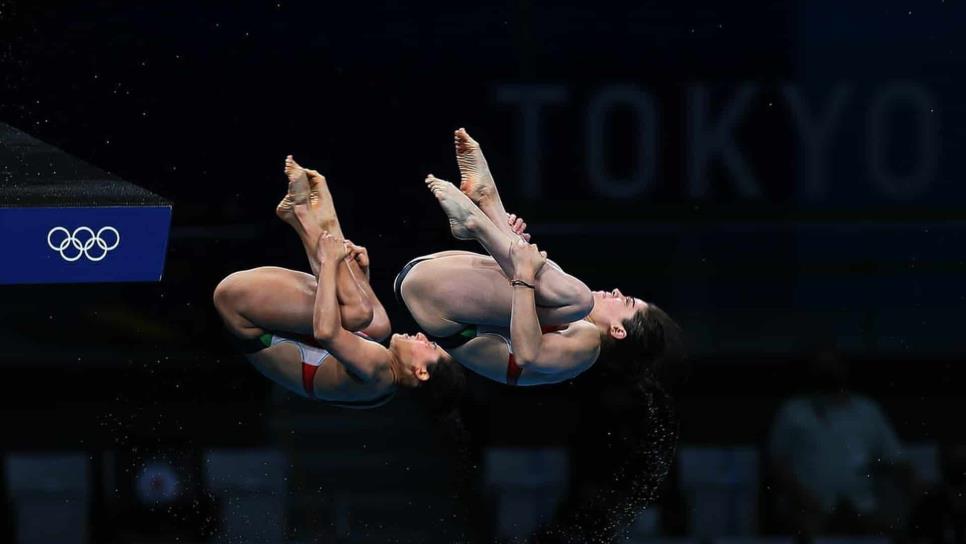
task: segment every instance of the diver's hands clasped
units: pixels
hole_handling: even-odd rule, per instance
[[[547,253],[544,251],[540,251],[537,245],[528,243],[522,240],[520,240],[510,245],[510,258],[514,268],[514,277],[510,279],[522,280],[529,283],[533,282],[539,272],[545,264],[547,260]]]
[[[369,277],[370,260],[367,248],[356,244],[348,240],[337,237],[327,231],[323,231],[318,238],[316,249],[317,255],[320,262],[326,262],[335,263],[341,260],[354,261],[365,275],[367,280]]]
[[[531,238],[530,234],[526,232],[527,225],[523,218],[512,213],[508,213],[508,224],[513,232],[527,242],[529,242]]]
[[[355,261],[359,268],[364,274],[367,280],[369,279],[369,267],[370,261],[367,249],[363,246],[359,246],[346,239],[346,243],[348,250],[347,260]]]
[[[319,237],[317,245],[317,251],[320,262],[337,263],[349,255],[349,248],[346,240],[334,236],[327,231],[323,231]]]

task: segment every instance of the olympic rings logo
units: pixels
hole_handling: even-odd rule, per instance
[[[84,226],[78,227],[72,232],[61,226],[53,227],[48,233],[47,241],[50,248],[54,251],[58,252],[65,261],[72,262],[79,260],[83,256],[94,263],[103,260],[110,251],[118,247],[120,240],[120,236],[118,230],[110,226],[103,227],[95,233],[91,228]],[[113,236],[113,243],[107,243]],[[59,242],[55,243],[55,238],[60,238]]]

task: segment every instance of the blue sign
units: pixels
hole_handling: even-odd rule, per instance
[[[50,207],[0,208],[0,237],[6,241],[0,260],[0,284],[159,281],[162,275],[172,212],[170,206],[132,207]]]

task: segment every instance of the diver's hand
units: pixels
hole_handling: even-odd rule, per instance
[[[517,243],[510,244],[510,256],[514,269],[514,275],[513,279],[523,280],[529,283],[533,282],[537,274],[545,264],[547,260],[547,255],[545,251],[540,251],[538,247],[534,244],[530,244],[520,239]]]
[[[529,242],[531,238],[530,234],[526,232],[527,225],[523,218],[511,213],[508,213],[508,224],[513,232],[522,238],[524,241]]]
[[[365,275],[367,280],[369,279],[369,269],[370,261],[367,249],[363,246],[359,246],[348,240],[345,241],[348,249],[348,254],[345,259],[354,260]]]
[[[348,249],[345,240],[336,237],[332,235],[327,231],[323,231],[318,240],[317,247],[318,255],[320,262],[324,262],[337,263],[346,257],[348,253]]]

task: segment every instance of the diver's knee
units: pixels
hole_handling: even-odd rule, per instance
[[[236,312],[245,295],[247,289],[248,277],[252,272],[247,270],[233,273],[221,280],[215,288],[213,294],[213,301],[214,305],[220,314],[224,317],[228,314]]]
[[[579,289],[573,286],[566,296],[566,304],[558,309],[562,318],[569,322],[579,321],[589,315],[593,309],[594,305],[593,293],[588,288]]]
[[[424,274],[420,274],[417,268],[413,268],[406,276],[400,285],[398,294],[404,303],[406,303],[427,293],[426,286],[427,282]]]
[[[585,285],[581,285],[581,288],[577,290],[575,297],[575,313],[580,314],[575,320],[580,319],[590,314],[595,304],[592,292]]]
[[[362,331],[375,341],[380,342],[387,338],[391,335],[391,324],[387,314],[384,310],[380,311],[375,311],[371,323]]]
[[[373,311],[370,305],[356,305],[351,307],[341,307],[341,321],[344,329],[351,331],[360,331],[369,326],[373,319]]]

